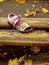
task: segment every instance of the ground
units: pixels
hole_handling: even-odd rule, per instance
[[[36,3],[32,2],[33,3],[27,2],[27,3],[22,5],[18,5],[18,4],[13,2],[9,2],[5,1],[6,2],[0,3],[0,17],[7,17],[9,13],[14,13],[18,15],[19,15],[19,14],[23,16],[21,17],[25,17],[24,14],[27,8],[28,9],[31,11],[33,10],[33,5],[34,5],[36,6],[34,7],[39,9],[41,6],[41,8],[44,7],[48,9],[49,11],[49,2],[41,2],[41,1]],[[49,14],[45,14],[42,12],[39,13],[35,16],[29,16],[31,17],[38,18],[36,17],[40,18],[38,17],[43,18],[48,18],[49,16]]]

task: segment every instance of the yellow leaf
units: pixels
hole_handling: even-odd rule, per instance
[[[35,11],[30,12],[29,9],[27,9],[25,14],[24,14],[26,17],[34,15],[34,16],[40,11],[37,9],[33,10]]]
[[[17,0],[15,1],[19,4],[23,4],[26,3],[26,0]]]
[[[37,13],[36,12],[35,10],[33,15],[36,16]]]
[[[26,9],[26,13],[24,15],[27,17],[32,15],[32,12],[29,11],[29,9]]]
[[[44,8],[42,8],[42,12],[47,13],[49,12],[48,9]]]
[[[10,58],[8,65],[12,65],[12,60]]]
[[[36,16],[36,15],[39,11],[40,10],[36,9],[33,11],[33,15]]]
[[[0,2],[3,2],[5,0],[0,0]]]
[[[17,59],[18,58],[11,60],[10,59],[8,65],[19,65],[19,63]]]

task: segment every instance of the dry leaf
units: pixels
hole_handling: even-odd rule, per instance
[[[30,12],[29,9],[26,9],[26,13],[24,15],[27,17],[33,15],[33,12]]]
[[[24,64],[25,65],[32,65],[32,60],[26,60]]]
[[[47,13],[49,12],[48,9],[44,8],[42,8],[42,12]]]
[[[36,15],[39,11],[38,9],[33,10],[35,11],[30,12],[29,9],[27,9],[25,14],[24,14],[26,17],[34,15],[35,17]]]
[[[33,11],[33,15],[36,16],[39,11],[40,10],[36,9]]]
[[[31,47],[31,51],[34,51],[34,53],[38,53],[40,50],[40,48],[38,47]]]

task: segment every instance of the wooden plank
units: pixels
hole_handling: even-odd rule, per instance
[[[9,20],[6,18],[1,18],[0,16],[0,28],[10,28],[10,26],[7,21]]]
[[[22,18],[21,20],[21,24],[23,22],[27,22],[29,24],[34,28],[44,28],[44,29],[48,28],[49,30],[49,18]],[[7,21],[9,20],[6,18],[0,18],[0,28],[11,28]]]
[[[42,31],[36,30],[38,31],[35,30],[29,33],[20,33],[19,31],[15,30],[6,30],[6,31],[2,29],[2,31],[0,28],[0,45],[12,45],[25,46],[49,46],[49,32]]]
[[[38,30],[35,30],[29,33],[20,33],[19,31],[16,30],[6,30],[6,29],[2,30],[0,29],[0,45],[21,45],[21,46],[49,46],[49,32],[45,32],[45,31],[38,31]],[[21,23],[26,22],[32,26],[33,26],[33,28],[45,28],[45,29],[48,28],[49,29],[49,18],[23,18],[21,19]],[[11,28],[7,21],[9,20],[7,18],[0,18],[0,28]],[[6,30],[6,31],[5,30]]]

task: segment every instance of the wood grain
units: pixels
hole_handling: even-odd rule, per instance
[[[20,33],[19,31],[15,30],[0,30],[0,45],[12,45],[25,46],[49,46],[49,32],[42,31],[38,30],[37,31],[35,30],[29,33]]]
[[[48,28],[49,30],[49,18],[21,18],[21,23],[26,22],[32,26],[34,28],[40,28],[47,29]],[[11,28],[9,24],[8,23],[8,19],[6,18],[0,18],[0,28]]]

